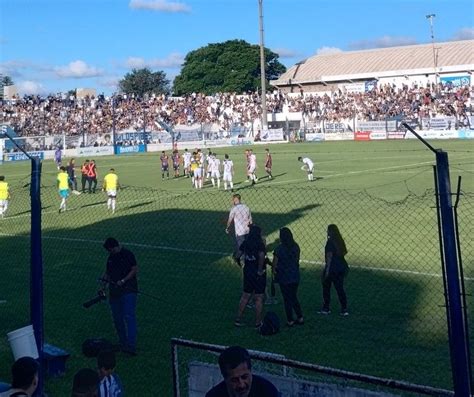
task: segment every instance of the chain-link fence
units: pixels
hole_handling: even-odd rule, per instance
[[[98,288],[97,280],[104,272],[108,254],[101,245],[111,235],[136,255],[139,270],[137,314],[138,326],[137,357],[118,353],[117,369],[128,392],[149,395],[151,379],[155,394],[170,395],[172,389],[169,341],[173,336],[222,345],[242,345],[246,348],[277,353],[289,358],[376,376],[386,377],[452,390],[447,328],[434,192],[430,190],[420,197],[412,194],[394,203],[372,196],[368,193],[319,189],[315,187],[261,186],[238,189],[243,201],[251,210],[253,222],[262,228],[270,259],[278,243],[279,228],[289,227],[301,249],[299,297],[305,322],[303,327],[284,327],[286,320],[280,289],[276,287],[276,303],[264,306],[264,311],[276,311],[282,322],[282,331],[273,337],[261,337],[254,329],[254,308],[246,309],[242,318],[243,327],[234,327],[234,322],[242,289],[242,272],[232,260],[233,236],[225,233],[231,202],[230,192],[212,190],[168,191],[130,186],[118,191],[116,213],[107,208],[106,193],[70,195],[65,212],[58,213],[60,199],[55,186],[42,186],[45,317],[45,341],[71,353],[65,378],[47,380],[46,389],[52,396],[69,394],[73,373],[81,367],[96,367],[95,360],[82,356],[81,345],[86,338],[101,337],[113,341],[117,339],[108,305],[100,303],[84,310],[82,303],[95,296]],[[30,209],[28,188],[23,181],[11,187],[10,209],[0,225],[4,275],[0,280],[2,320],[0,327],[3,334],[28,322],[29,280],[29,231]],[[324,249],[328,224],[337,224],[347,245],[350,271],[345,281],[350,316],[338,316],[339,306],[336,293],[332,289],[331,316],[317,315],[322,305],[321,273],[324,266]],[[473,293],[474,231],[472,227],[474,212],[474,194],[463,192],[458,208],[459,226],[467,294]],[[8,378],[8,367],[1,366],[0,375]],[[472,295],[468,295],[468,307],[472,306]],[[2,350],[7,351],[6,341],[2,340]],[[270,271],[266,279],[270,287]]]

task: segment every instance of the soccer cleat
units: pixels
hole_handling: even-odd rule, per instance
[[[234,322],[234,326],[236,327],[240,327],[244,326],[244,325],[241,320],[240,318],[236,318]]]
[[[332,312],[328,309],[322,309],[318,311],[317,314],[326,315],[332,314],[330,313]]]
[[[247,302],[246,308],[251,309],[255,308],[255,304],[251,302],[249,302],[248,304]]]
[[[347,317],[345,316],[349,316],[349,312],[347,310],[343,310],[340,312],[340,316]]]

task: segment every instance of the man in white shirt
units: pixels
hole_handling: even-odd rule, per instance
[[[249,170],[248,170],[251,182],[252,182],[252,185],[254,185],[258,179],[256,175],[257,161],[256,156],[253,152],[251,148],[249,151]]]
[[[184,175],[188,177],[189,177],[191,161],[191,158],[192,154],[186,148],[182,156],[183,160]]]
[[[298,157],[298,161],[302,162],[304,164],[301,168],[302,170],[306,170],[307,171],[308,181],[313,181],[314,179],[313,172],[314,168],[314,164],[311,159],[310,159],[306,157]]]
[[[227,190],[227,185],[229,182],[230,189],[233,190],[233,178],[234,172],[233,161],[230,159],[228,154],[225,154],[225,158],[223,164],[223,172],[224,190]]]
[[[228,235],[231,224],[234,223],[235,233],[235,244],[233,256],[237,264],[241,267],[240,259],[243,254],[240,250],[240,247],[249,232],[249,227],[252,223],[252,218],[250,210],[246,205],[241,203],[241,198],[240,194],[233,194],[232,198],[233,206],[229,214],[227,223],[226,232]]]
[[[221,163],[220,159],[216,157],[216,153],[213,153],[211,157],[210,158],[210,164],[209,162],[210,169],[211,175],[210,173],[211,181],[214,188],[215,184],[216,186],[215,179],[217,179],[217,184],[218,190],[220,187],[220,173]]]

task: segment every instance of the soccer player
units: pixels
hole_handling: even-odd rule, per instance
[[[189,178],[190,171],[191,161],[192,154],[189,152],[187,148],[186,148],[182,156],[183,160],[184,175]]]
[[[62,156],[62,152],[60,147],[57,147],[57,148],[54,155],[55,157],[55,162],[58,170],[59,170],[61,166]]]
[[[256,177],[257,161],[256,156],[253,152],[251,148],[249,151],[249,176],[253,186],[258,180],[257,175]]]
[[[314,179],[313,172],[314,168],[314,164],[311,159],[310,159],[307,157],[298,157],[298,161],[303,162],[304,165],[300,168],[303,170],[305,170],[307,171],[308,181],[313,181]]]
[[[246,182],[250,182],[250,175],[249,171],[250,165],[250,152],[247,148],[245,151],[246,163]]]
[[[221,162],[219,158],[218,159],[216,153],[213,153],[211,157],[210,158],[210,162],[209,164],[211,172],[211,181],[214,188],[215,186],[215,179],[217,179],[217,188],[220,189],[220,174]]]
[[[206,174],[206,180],[209,180],[211,177],[212,170],[211,169],[212,156],[213,154],[211,150],[212,149],[208,149],[208,153],[205,158],[206,160],[207,165]]]
[[[5,176],[1,175],[3,176],[0,176],[0,217],[3,219],[8,208],[8,203],[10,196],[8,183],[5,180]]]
[[[194,158],[195,161],[194,166],[195,166],[193,176],[194,174],[194,187],[197,189],[202,189],[203,185],[203,172],[202,161],[204,160],[203,156],[200,156],[199,150]]]
[[[59,213],[61,213],[61,211],[66,211],[66,203],[67,199],[69,196],[69,177],[66,171],[66,167],[61,166],[59,174],[57,176],[57,185],[59,193],[60,198],[61,196],[61,201],[59,209]]]
[[[197,152],[193,152],[191,157],[190,160],[190,170],[192,186],[195,187],[195,172],[196,170],[199,166],[197,156]]]
[[[72,190],[76,192],[77,190],[77,180],[75,174],[75,159],[73,158],[71,158],[67,166],[67,171],[69,178],[71,182],[70,187]]]
[[[179,177],[179,173],[180,157],[178,150],[174,150],[173,152],[172,159],[174,174],[174,178],[178,178]]]
[[[268,148],[265,149],[266,154],[265,163],[264,167],[266,172],[267,172],[269,180],[270,179],[272,179],[272,156]]]
[[[106,192],[108,198],[107,201],[107,209],[112,211],[112,213],[115,213],[116,205],[117,190],[121,188],[119,182],[118,177],[113,168],[111,168],[108,174],[105,175],[103,183],[102,190]]]
[[[167,179],[169,179],[169,156],[164,152],[166,151],[162,151],[162,153],[160,157],[161,166],[162,176],[162,181],[164,178],[165,172],[167,175]]]
[[[224,190],[227,190],[227,186],[228,182],[231,190],[232,191],[233,189],[233,178],[234,172],[233,161],[230,159],[228,154],[225,154],[224,158],[223,167],[223,172]]]

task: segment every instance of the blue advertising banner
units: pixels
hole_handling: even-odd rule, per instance
[[[6,153],[4,157],[5,157],[5,161],[23,161],[30,160],[24,153],[20,152],[16,152],[14,153]],[[37,157],[41,159],[42,161],[44,158],[44,154],[41,150],[37,152],[28,152],[28,156],[29,155],[33,157]]]
[[[116,146],[115,154],[128,154],[141,153],[146,152],[146,145],[142,144],[138,145],[126,146]]]
[[[471,78],[468,74],[463,76],[455,76],[441,77],[440,80],[443,84],[450,84],[455,87],[469,86],[470,84]]]

